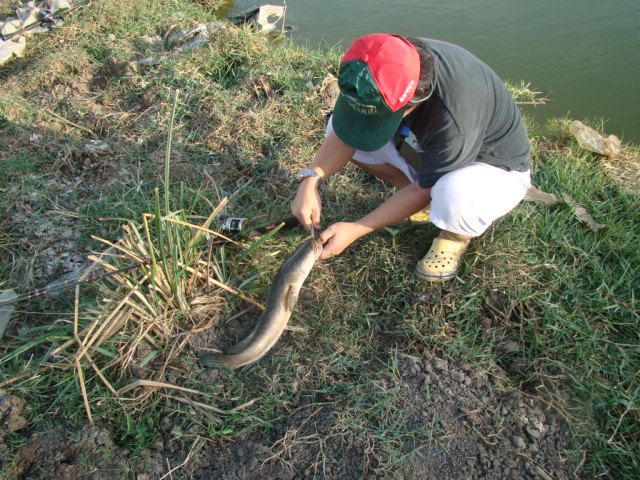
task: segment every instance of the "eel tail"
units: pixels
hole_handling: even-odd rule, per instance
[[[225,368],[234,368],[228,364],[226,356],[222,354],[212,354],[208,353],[206,354],[199,354],[198,358],[201,364],[207,367],[220,369]]]

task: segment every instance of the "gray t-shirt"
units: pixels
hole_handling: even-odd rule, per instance
[[[511,95],[495,72],[483,62],[463,48],[446,42],[430,39],[419,39],[426,44],[434,58],[434,93],[430,99],[418,107],[404,119],[416,137],[422,152],[422,158],[418,174],[419,185],[423,188],[432,187],[442,175],[475,162],[485,163],[508,170],[525,171],[529,169],[530,144],[520,113]]]

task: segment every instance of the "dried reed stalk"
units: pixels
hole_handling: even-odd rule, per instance
[[[212,284],[229,292],[233,294],[244,301],[253,305],[263,310],[266,308],[261,304],[248,297],[245,296],[238,291],[204,274],[197,271],[191,267],[183,266],[186,270],[203,279],[208,283]]]

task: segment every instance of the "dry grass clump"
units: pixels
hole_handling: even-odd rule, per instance
[[[79,299],[77,294],[73,338],[53,352],[58,367],[74,367],[80,381],[87,413],[91,420],[89,383],[98,379],[123,405],[140,407],[150,399],[159,388],[182,388],[164,383],[166,370],[179,359],[193,334],[212,327],[221,316],[229,293],[243,297],[239,292],[227,285],[211,242],[212,238],[228,238],[208,227],[224,205],[225,201],[201,224],[189,222],[183,211],[162,217],[152,214],[144,214],[141,226],[131,223],[123,227],[124,233],[121,239],[114,243],[99,238],[108,248],[104,253],[89,258],[108,272],[109,282],[100,287],[104,304],[83,317],[91,320],[81,325],[79,311]],[[144,386],[133,399],[122,396],[137,386]]]
[[[210,228],[228,202],[225,197],[201,224],[193,223],[197,217],[186,208],[173,209],[170,188],[170,162],[173,127],[178,96],[176,91],[172,108],[166,152],[163,207],[158,188],[155,192],[154,213],[144,213],[140,226],[130,222],[123,226],[123,236],[116,242],[94,237],[106,246],[108,250],[89,258],[108,272],[109,282],[100,288],[104,304],[83,317],[91,320],[86,324],[80,325],[78,290],[76,294],[73,338],[53,352],[59,367],[73,368],[78,377],[87,415],[92,422],[90,391],[86,387],[98,379],[123,407],[140,409],[161,389],[170,389],[200,395],[204,393],[165,382],[167,370],[180,371],[178,364],[191,336],[213,326],[221,315],[229,293],[260,306],[227,284],[232,275],[213,239],[234,243],[232,239]],[[134,389],[135,397],[123,396]],[[188,399],[177,397],[178,401],[193,402]],[[185,203],[180,195],[179,204]]]

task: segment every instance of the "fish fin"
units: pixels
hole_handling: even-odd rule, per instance
[[[207,367],[214,368],[222,369],[227,368],[231,368],[225,360],[225,356],[220,354],[200,354],[198,357],[201,364]]]
[[[286,295],[285,301],[285,305],[288,311],[292,312],[298,300],[300,289],[290,285]]]

